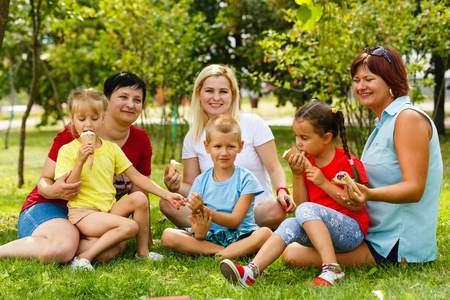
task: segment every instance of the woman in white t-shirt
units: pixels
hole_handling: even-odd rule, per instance
[[[210,65],[203,69],[197,77],[192,98],[191,116],[192,120],[190,130],[185,137],[182,156],[183,160],[183,176],[178,172],[169,172],[169,167],[166,168],[164,181],[170,192],[177,192],[187,197],[194,180],[198,175],[213,166],[213,162],[205,150],[203,143],[205,139],[205,125],[211,117],[221,114],[228,114],[239,120],[242,130],[242,138],[244,145],[242,152],[237,156],[236,164],[250,170],[259,181],[265,191],[255,198],[255,220],[258,225],[276,229],[281,222],[286,218],[287,214],[294,211],[296,206],[287,188],[286,176],[278,160],[274,137],[268,125],[257,114],[239,114],[239,107],[240,94],[235,74],[229,67],[221,65]],[[176,210],[164,201],[160,201],[160,209],[177,227],[190,227],[188,216],[191,212],[186,206]],[[277,195],[273,194],[272,183]]]

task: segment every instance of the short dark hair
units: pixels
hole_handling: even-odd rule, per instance
[[[369,71],[376,75],[381,77],[391,89],[395,99],[402,96],[406,96],[411,88],[408,82],[407,74],[404,65],[400,56],[394,48],[390,47],[383,48],[392,62],[388,62],[383,56],[376,56],[368,54],[367,51],[370,47],[363,50],[352,62],[350,72],[353,79],[359,66],[365,65],[368,67]]]
[[[141,89],[143,93],[143,97],[142,101],[144,102],[146,97],[146,84],[141,78],[134,74],[128,72],[122,71],[110,77],[105,81],[103,92],[105,96],[109,99],[114,92],[123,87],[130,87],[136,89]]]

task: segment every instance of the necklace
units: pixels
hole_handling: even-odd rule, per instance
[[[214,179],[216,182],[220,182],[220,181],[216,175],[214,171],[214,168],[213,170],[213,175],[212,173],[213,177],[213,181]]]

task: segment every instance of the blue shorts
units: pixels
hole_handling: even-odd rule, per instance
[[[250,236],[254,231],[259,228],[245,228],[239,227],[235,229],[215,230],[209,230],[204,240],[221,246],[226,247],[235,242],[241,240]],[[194,236],[194,231],[190,228],[184,228],[184,230],[188,232],[191,236]]]
[[[26,209],[20,213],[18,223],[18,234],[19,238],[31,236],[36,228],[45,222],[53,219],[60,218],[68,219],[68,208],[57,204],[49,203],[38,203]]]

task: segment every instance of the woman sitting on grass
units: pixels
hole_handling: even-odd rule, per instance
[[[161,241],[164,246],[179,252],[190,254],[216,255],[217,260],[225,258],[235,258],[256,253],[273,232],[267,227],[259,228],[254,219],[254,197],[264,191],[256,178],[250,171],[235,164],[236,157],[242,150],[244,141],[241,140],[241,133],[240,126],[236,119],[228,115],[219,115],[210,119],[206,126],[206,139],[204,143],[205,150],[211,156],[214,166],[197,177],[194,182],[190,192],[191,196],[186,205],[191,211],[189,218],[192,227],[183,230],[168,228],[162,234]]]
[[[149,252],[148,247],[149,213],[147,197],[143,192],[137,192],[131,193],[117,202],[115,198],[116,191],[113,185],[113,176],[123,173],[135,184],[147,192],[154,194],[169,201],[184,204],[184,199],[181,195],[171,193],[157,185],[151,180],[138,172],[119,147],[115,144],[97,137],[102,125],[103,119],[108,103],[106,98],[101,92],[91,88],[76,90],[71,93],[68,100],[68,105],[72,124],[75,131],[74,135],[79,137],[70,143],[63,146],[59,151],[55,173],[55,180],[69,171],[72,171],[65,181],[68,183],[75,183],[81,180],[83,183],[79,194],[68,202],[69,211],[68,215],[69,219],[80,231],[84,236],[98,237],[98,240],[89,248],[72,259],[71,266],[75,268],[92,269],[91,263],[98,255],[123,241],[136,235],[137,252],[135,257],[161,260],[163,256]],[[94,139],[82,142],[85,134],[91,135]],[[133,220],[122,216],[133,214]]]
[[[363,195],[358,195],[350,188],[345,187],[345,192],[340,194],[340,200],[358,206],[365,204],[370,221],[367,235],[364,242],[353,251],[337,254],[338,261],[347,266],[357,266],[381,264],[414,263],[423,263],[435,260],[437,255],[436,232],[443,175],[443,167],[438,134],[433,122],[426,113],[412,105],[407,95],[410,88],[406,71],[399,54],[391,47],[372,46],[364,49],[354,60],[351,66],[351,74],[353,81],[353,90],[363,106],[370,108],[376,113],[377,117],[375,121],[376,127],[368,139],[361,158],[367,173],[371,188],[356,184]],[[283,258],[290,265],[302,267],[319,264],[319,252],[297,244],[291,244],[284,253]]]
[[[36,186],[27,197],[20,212],[18,223],[18,239],[0,246],[0,258],[30,258],[45,262],[55,261],[63,263],[70,261],[76,253],[85,252],[98,238],[79,235],[79,231],[68,219],[67,201],[73,198],[79,193],[82,182],[68,184],[64,181],[70,175],[70,171],[54,182],[55,166],[59,150],[64,145],[75,139],[71,132],[72,124],[68,124],[56,136],[44,164],[41,175]],[[134,74],[122,71],[111,76],[105,80],[103,91],[108,100],[108,108],[104,120],[100,137],[115,143],[121,148],[136,169],[145,176],[150,176],[152,151],[151,143],[147,132],[132,125],[138,118],[144,106],[146,95],[146,86],[142,79]],[[116,189],[116,199],[136,191],[143,191],[122,174],[114,178],[114,185]],[[110,260],[120,253],[125,249],[125,243],[121,243],[96,257],[96,261],[100,262]],[[154,245],[149,227],[149,246]],[[148,198],[145,204],[149,205]]]

